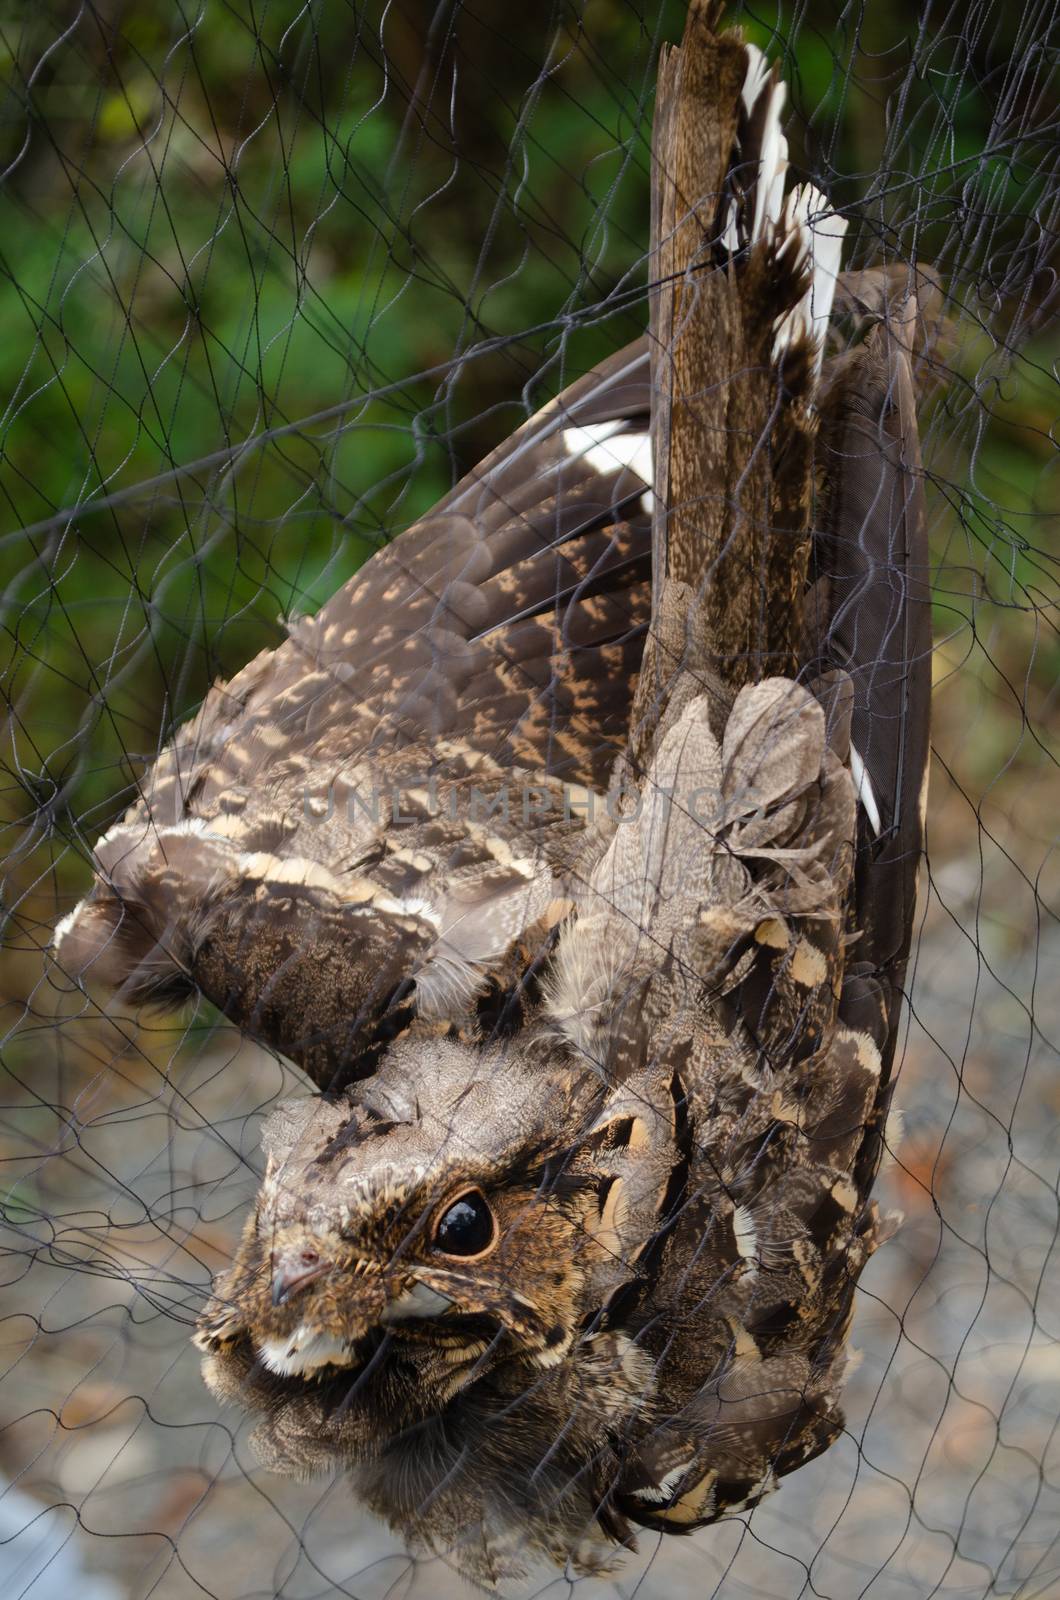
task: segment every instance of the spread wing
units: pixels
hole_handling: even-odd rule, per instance
[[[219,787],[254,781],[290,755],[343,761],[432,739],[453,742],[475,757],[588,783],[604,783],[627,726],[629,698],[638,663],[650,584],[647,422],[647,353],[641,341],[572,386],[496,450],[423,519],[381,550],[315,616],[292,621],[286,645],[258,656],[226,686],[218,686],[152,772],[147,797],[156,821],[178,820],[192,803],[201,815]]]
[[[583,821],[565,800],[571,786],[600,787],[624,740],[650,603],[649,384],[644,340],[574,385],[516,433],[420,522],[378,553],[317,615],[292,621],[286,643],[257,657],[227,684],[218,684],[147,775],[138,802],[96,848],[96,887],[57,931],[55,955],[60,968],[138,999],[182,996],[197,987],[238,1022],[303,1064],[320,1084],[334,1084],[336,1070],[364,1070],[374,1050],[418,1012],[437,1016],[464,1003],[550,903],[557,852]]]

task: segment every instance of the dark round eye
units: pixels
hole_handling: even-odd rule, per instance
[[[438,1221],[434,1234],[434,1243],[437,1248],[450,1255],[468,1257],[479,1255],[489,1247],[495,1237],[495,1223],[492,1211],[484,1195],[479,1190],[469,1190],[452,1203]]]

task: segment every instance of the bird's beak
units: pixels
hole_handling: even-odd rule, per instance
[[[310,1248],[297,1248],[276,1254],[272,1261],[271,1301],[273,1306],[282,1306],[312,1283],[331,1270],[332,1263]]]

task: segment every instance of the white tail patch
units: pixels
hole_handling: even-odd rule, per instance
[[[840,265],[842,245],[847,226],[846,220],[827,210],[827,200],[813,185],[799,185],[788,195],[780,225],[785,238],[780,249],[808,256],[811,270],[810,286],[803,298],[777,321],[774,336],[774,358],[779,359],[788,347],[805,338],[816,345],[815,371],[819,371]]]
[[[798,185],[784,199],[788,168],[788,145],[780,123],[787,87],[775,74],[774,67],[757,47],[749,43],[745,47],[747,64],[741,94],[745,115],[750,120],[764,103],[757,172],[754,189],[754,211],[747,240],[740,237],[738,204],[730,201],[722,228],[721,243],[731,252],[737,252],[744,243],[752,244],[777,230],[780,251],[809,259],[811,284],[799,303],[777,320],[774,331],[774,358],[779,360],[791,344],[808,338],[816,345],[816,369],[819,373],[839,268],[846,221],[827,209],[827,199],[813,185]]]
[[[762,237],[768,224],[779,223],[788,166],[788,144],[780,125],[780,117],[786,96],[786,85],[778,79],[769,89],[765,124],[762,135],[761,152],[755,199],[755,210],[752,225],[752,242]],[[768,81],[771,69],[763,58],[759,70],[763,85]],[[750,60],[745,81],[745,97],[754,65]]]
[[[746,43],[745,47],[747,66],[742,91],[743,107],[749,119],[752,115],[756,104],[770,77],[771,66],[761,49],[752,43]]]
[[[622,431],[626,425],[622,419],[611,419],[592,426],[568,428],[562,432],[563,446],[569,456],[583,459],[596,471],[606,475],[624,469],[641,480],[645,486],[641,495],[645,511],[650,513],[654,504],[652,489],[653,473],[651,439],[649,433]]]
[[[849,755],[850,769],[859,801],[864,809],[875,834],[879,836],[882,830],[882,821],[873,790],[863,760],[855,746],[851,742]]]
[[[750,118],[763,95],[767,96],[765,119],[762,133],[760,158],[755,191],[755,206],[748,243],[762,237],[768,225],[779,223],[788,166],[788,144],[779,122],[786,96],[786,86],[783,81],[773,79],[773,66],[756,45],[746,44],[747,67],[741,93],[746,116]],[[734,253],[741,247],[738,226],[738,207],[730,201],[721,237],[723,246]]]

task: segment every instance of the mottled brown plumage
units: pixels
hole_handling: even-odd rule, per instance
[[[599,1569],[640,1525],[683,1532],[749,1504],[836,1437],[854,1285],[888,1228],[870,1198],[887,1110],[922,836],[930,646],[911,357],[918,308],[887,277],[850,279],[838,292],[855,343],[820,369],[842,230],[812,188],[785,195],[777,71],[693,3],[682,48],[663,57],[655,145],[653,334],[562,395],[313,617],[210,697],[151,772],[138,804],[98,847],[98,885],[57,934],[58,964],[142,1000],[199,990],[242,1026],[300,1062],[322,1092],[276,1109],[265,1127],[266,1174],[232,1266],[219,1277],[196,1334],[212,1389],[256,1413],[262,1459],[293,1474],[345,1464],[359,1494],[411,1540],[446,1552],[488,1583],[540,1559]]]

